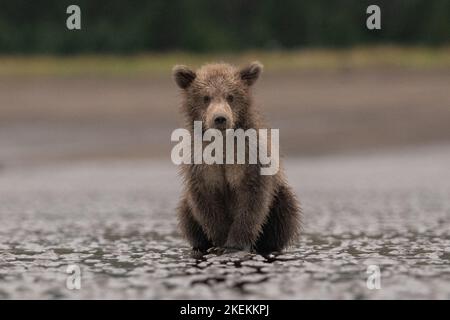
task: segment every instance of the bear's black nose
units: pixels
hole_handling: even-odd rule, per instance
[[[222,125],[226,123],[226,118],[222,116],[219,116],[215,117],[214,121],[216,125]]]

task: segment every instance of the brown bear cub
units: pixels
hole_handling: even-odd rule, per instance
[[[257,164],[183,164],[182,173],[185,183],[184,193],[178,208],[180,228],[192,246],[194,254],[210,252],[229,252],[239,250],[246,250],[264,254],[280,251],[294,241],[299,234],[300,222],[300,211],[298,203],[293,193],[287,184],[280,169],[275,175],[260,175],[261,164],[258,159]],[[252,101],[251,88],[262,72],[262,64],[255,62],[240,70],[228,64],[207,64],[195,72],[184,66],[174,66],[173,73],[175,81],[182,90],[182,111],[186,119],[186,127],[193,135],[194,121],[202,121],[203,130],[211,128],[222,130],[231,129],[254,129],[267,128],[263,123]]]

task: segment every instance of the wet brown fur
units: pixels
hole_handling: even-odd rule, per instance
[[[298,236],[300,225],[300,211],[298,202],[283,176],[281,167],[276,175],[260,175],[260,164],[193,164],[183,165],[184,191],[179,205],[178,212],[180,229],[195,250],[203,252],[213,247],[219,247],[237,250],[251,250],[263,254],[281,250],[293,242]],[[252,101],[251,87],[258,78],[263,66],[255,61],[247,67],[239,69],[224,63],[205,65],[195,72],[184,66],[174,66],[174,79],[182,91],[182,111],[185,117],[187,129],[193,130],[193,124],[195,120],[203,121],[205,129],[211,127],[212,116],[209,112],[222,112],[227,118],[227,124],[233,128],[250,129],[268,128],[263,123]],[[210,97],[209,102],[204,96]]]

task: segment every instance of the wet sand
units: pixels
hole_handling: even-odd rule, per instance
[[[200,260],[190,259],[188,246],[177,231],[175,208],[180,189],[180,180],[177,176],[177,168],[163,161],[93,161],[13,168],[0,172],[0,298],[76,299],[80,298],[195,299],[225,298],[238,299],[310,299],[314,298],[365,299],[450,298],[450,172],[450,145],[433,147],[405,149],[400,151],[369,154],[286,159],[288,178],[302,202],[304,218],[304,231],[298,243],[282,254],[268,258],[244,253],[219,256],[209,255]],[[67,266],[74,264],[81,268],[81,290],[67,290]],[[369,290],[366,286],[368,265],[378,265],[381,271],[381,290]]]

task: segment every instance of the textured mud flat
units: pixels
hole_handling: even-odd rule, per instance
[[[361,299],[382,298],[450,298],[450,148],[438,146],[379,154],[286,160],[287,174],[302,202],[304,213],[304,232],[298,244],[281,255],[266,257],[242,253],[219,256],[210,255],[201,260],[190,259],[188,246],[177,232],[174,208],[179,191],[178,170],[168,162],[95,162],[20,168],[4,168],[0,173],[0,298],[74,299],[81,298],[135,298],[155,299],[178,298],[264,298],[279,299],[316,298]],[[378,265],[381,271],[381,290],[369,290],[366,285],[368,265]],[[69,290],[66,286],[68,265],[78,265],[81,271],[81,289]]]

